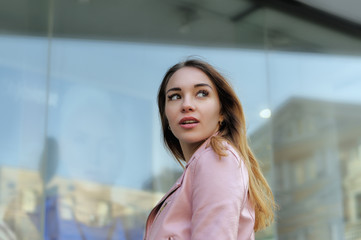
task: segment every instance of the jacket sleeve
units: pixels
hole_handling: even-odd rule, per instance
[[[241,210],[247,200],[248,188],[248,173],[243,163],[239,161],[233,152],[229,151],[227,156],[220,158],[212,150],[203,153],[195,163],[193,171],[192,200],[191,240],[236,240],[238,232]]]

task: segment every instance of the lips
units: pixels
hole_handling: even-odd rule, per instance
[[[186,117],[182,118],[179,122],[180,125],[185,125],[199,123],[199,120],[193,117]]]

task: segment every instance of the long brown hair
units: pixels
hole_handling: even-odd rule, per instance
[[[220,156],[225,155],[221,142],[225,140],[234,146],[242,157],[249,174],[249,193],[250,199],[255,209],[256,216],[254,230],[256,231],[265,228],[273,221],[274,215],[275,204],[272,192],[265,178],[262,173],[259,165],[247,142],[245,119],[242,106],[235,92],[225,78],[208,63],[195,59],[191,59],[184,62],[180,62],[169,69],[165,75],[158,91],[158,104],[159,112],[162,124],[163,135],[165,144],[173,154],[179,163],[183,166],[184,156],[179,142],[172,132],[169,128],[169,124],[165,114],[165,104],[166,98],[165,94],[166,87],[170,79],[175,72],[184,67],[193,67],[198,69],[205,73],[215,86],[221,103],[221,114],[223,117],[223,121],[219,128],[219,132],[216,136],[212,137],[210,143],[215,152]]]

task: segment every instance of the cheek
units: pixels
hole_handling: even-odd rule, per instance
[[[220,121],[221,111],[221,107],[219,103],[220,102],[215,101],[217,102],[214,102],[213,107],[210,109],[213,109],[213,111],[210,111],[211,115],[211,118],[218,123],[219,119]]]
[[[173,112],[168,108],[166,108],[165,111],[165,116],[169,123],[171,125],[173,121],[172,121],[174,116],[175,115],[171,113]]]

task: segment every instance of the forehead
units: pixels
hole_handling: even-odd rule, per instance
[[[207,83],[208,84],[213,88],[214,88],[214,84],[213,83],[204,72],[197,68],[191,67],[184,67],[175,72],[169,80],[166,89],[168,89],[174,87],[184,88],[187,87],[194,87],[195,84],[203,83]]]

